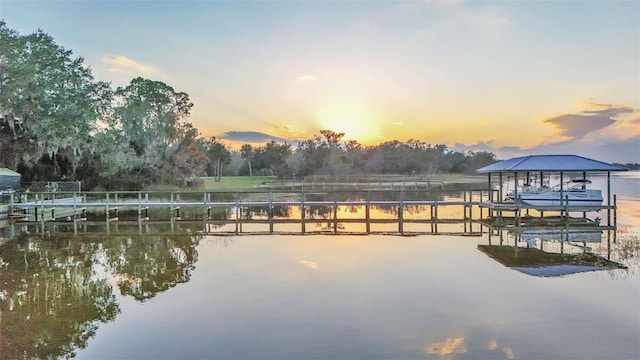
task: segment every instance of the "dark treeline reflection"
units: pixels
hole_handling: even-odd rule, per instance
[[[120,310],[115,291],[140,301],[145,301],[164,291],[189,280],[198,256],[196,249],[200,237],[187,235],[155,236],[145,235],[107,236],[103,233],[85,234],[78,236],[62,233],[54,233],[40,236],[23,234],[11,241],[0,245],[0,312],[0,359],[73,357],[76,350],[86,347],[89,339],[94,336],[100,324],[114,320]]]

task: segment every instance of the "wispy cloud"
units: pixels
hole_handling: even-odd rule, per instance
[[[238,142],[257,143],[261,143],[273,140],[277,142],[287,142],[288,140],[278,137],[270,135],[265,133],[253,131],[228,131],[217,136],[217,138],[232,141]]]
[[[306,133],[305,130],[295,126],[289,124],[285,124],[269,123],[269,125],[275,132],[279,134],[283,137],[290,139],[299,139],[304,137]]]
[[[317,270],[318,266],[318,263],[313,261],[301,260],[300,259],[299,263],[304,266],[310,269]]]
[[[103,60],[107,65],[107,71],[115,73],[134,72],[140,73],[146,75],[153,74],[158,72],[156,68],[150,65],[144,65],[137,62],[124,56],[110,54],[104,57]]]

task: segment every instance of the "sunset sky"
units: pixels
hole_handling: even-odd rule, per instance
[[[0,0],[0,18],[23,35],[40,28],[77,56],[83,56],[97,79],[111,82],[113,87],[126,85],[136,76],[159,80],[189,94],[194,106],[190,121],[206,136],[215,136],[228,142],[255,143],[271,138],[290,141],[310,138],[323,128],[346,133],[345,137],[369,145],[387,141],[416,139],[461,150],[491,150],[502,159],[517,155],[553,153],[575,154],[611,162],[640,162],[640,1],[351,1],[56,1]]]

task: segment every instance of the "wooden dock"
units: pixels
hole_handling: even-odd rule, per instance
[[[259,231],[270,234],[279,232],[278,227],[298,227],[299,233],[309,233],[308,227],[315,227],[318,232],[337,234],[360,223],[361,233],[369,234],[378,231],[400,233],[441,233],[446,226],[456,224],[462,226],[453,231],[444,229],[445,233],[453,232],[473,235],[473,225],[479,221],[496,219],[501,223],[510,219],[519,225],[528,210],[558,212],[567,218],[570,211],[584,212],[585,208],[553,207],[542,209],[525,206],[521,204],[490,202],[493,190],[457,190],[453,196],[442,190],[424,190],[330,191],[316,192],[268,191],[228,192],[224,193],[205,191],[161,192],[90,192],[17,194],[7,206],[11,222],[29,224],[49,222],[58,223],[105,219],[103,223],[165,221],[176,222],[196,219],[214,228],[225,228],[227,232],[236,234],[245,232],[244,228],[266,227]],[[615,205],[589,208],[585,210],[615,209]],[[502,216],[504,211],[514,213],[513,217]],[[382,218],[375,218],[380,211],[386,212]],[[279,213],[282,209],[288,209],[286,217]],[[343,215],[344,210],[350,210],[350,215]],[[375,230],[376,225],[385,230]]]

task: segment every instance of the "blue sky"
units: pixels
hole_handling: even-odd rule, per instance
[[[177,89],[188,93],[195,104],[190,121],[205,135],[215,135],[231,144],[260,141],[259,134],[291,141],[310,138],[324,128],[338,131],[365,144],[414,139],[465,149],[494,151],[501,158],[524,154],[571,153],[607,161],[640,162],[640,2],[634,1],[299,1],[33,1],[0,0],[0,18],[24,35],[40,28],[77,56],[83,56],[97,78],[121,87],[137,76],[163,81]]]

